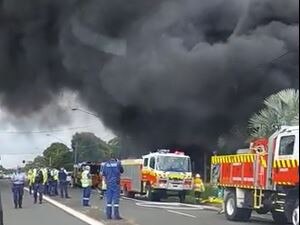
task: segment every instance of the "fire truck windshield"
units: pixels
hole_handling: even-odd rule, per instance
[[[157,160],[157,169],[161,171],[180,172],[191,172],[191,165],[190,158],[188,157],[167,156],[159,156]]]

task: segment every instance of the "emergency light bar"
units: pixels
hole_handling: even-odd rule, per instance
[[[174,154],[181,155],[185,155],[184,152],[179,151],[175,151]]]
[[[160,153],[169,153],[171,151],[167,149],[158,149],[157,152]]]

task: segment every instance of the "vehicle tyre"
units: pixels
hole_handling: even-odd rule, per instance
[[[184,191],[180,192],[179,193],[179,199],[180,203],[184,203],[186,198],[186,192]]]
[[[228,220],[235,221],[247,221],[250,219],[252,211],[251,209],[241,208],[237,208],[236,203],[236,197],[235,193],[231,192],[226,196],[225,201],[225,215]]]
[[[127,186],[123,186],[122,190],[123,194],[125,197],[129,197],[129,195],[128,191]]]
[[[261,208],[254,210],[259,214],[267,214],[270,210],[266,208]]]
[[[293,225],[299,225],[299,201],[298,199],[294,207],[292,214],[292,221]]]
[[[152,201],[156,200],[154,198],[154,193],[152,192],[152,188],[150,184],[147,184],[146,187],[146,196],[147,200]]]
[[[282,212],[272,211],[272,217],[275,223],[278,224],[282,225],[287,224],[288,220],[284,212]]]

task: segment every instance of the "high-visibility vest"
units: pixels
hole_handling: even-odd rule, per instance
[[[27,180],[29,181],[29,185],[32,185],[33,183],[33,177],[34,179],[33,175],[33,171],[30,169],[27,174]]]
[[[91,186],[92,182],[91,178],[89,178],[89,171],[83,171],[81,175],[81,184],[83,188]]]
[[[56,181],[58,181],[58,172],[55,168],[52,172],[53,179]]]
[[[42,169],[43,177],[43,184],[46,184],[48,180],[48,172],[46,168],[44,169]]]
[[[201,179],[202,178],[195,178],[194,181],[194,191],[204,192],[205,190],[204,184],[203,183]]]

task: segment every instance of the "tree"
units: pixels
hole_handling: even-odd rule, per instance
[[[265,107],[260,112],[255,114],[250,118],[249,123],[250,135],[253,137],[262,137],[269,136],[282,126],[287,125],[293,126],[294,125],[299,125],[299,90],[290,89],[286,89],[272,95],[265,99],[264,103]]]
[[[112,150],[112,151],[117,157],[120,153],[121,146],[120,142],[120,138],[118,137],[116,137],[114,138],[109,141],[108,140],[108,144]]]
[[[72,153],[69,148],[65,145],[61,143],[52,143],[43,153],[44,159],[45,161],[47,166],[50,167],[56,168],[65,167],[65,168],[70,167],[71,164],[72,166]]]
[[[103,161],[107,159],[112,151],[112,148],[105,142],[99,138],[94,135],[93,133],[84,132],[82,133],[77,133],[73,136],[72,141],[72,147],[74,151],[77,155],[77,162],[90,161]]]

